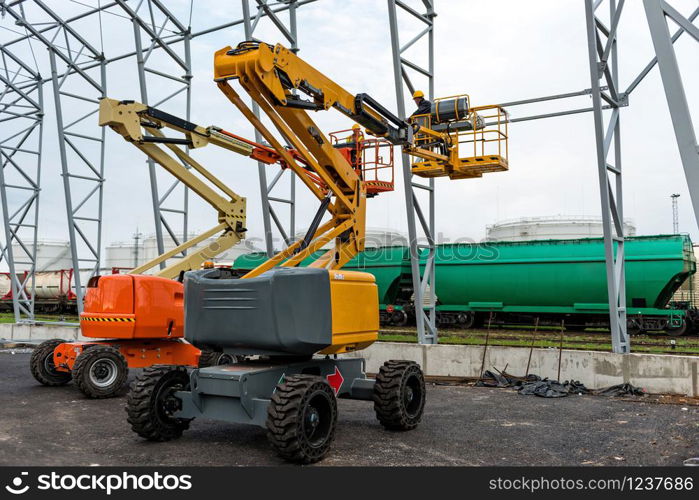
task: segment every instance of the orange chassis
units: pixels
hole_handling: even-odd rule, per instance
[[[118,349],[127,361],[129,368],[143,368],[160,364],[194,366],[198,366],[201,351],[193,345],[179,339],[151,339],[135,340],[110,339],[106,340],[66,342],[57,346],[54,351],[54,364],[57,371],[72,372],[77,357],[82,353],[84,349],[94,345],[108,345]]]
[[[57,371],[71,372],[77,358],[86,348],[96,345],[107,345],[117,348],[127,361],[129,368],[143,368],[158,364],[198,366],[201,350],[183,340],[183,325],[184,315],[182,282],[153,276],[116,274],[97,277],[90,280],[85,298],[84,311],[80,316],[81,335],[97,340],[66,342],[57,346],[54,351],[54,364]]]

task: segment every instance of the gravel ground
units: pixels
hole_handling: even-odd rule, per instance
[[[337,434],[333,449],[322,465],[681,465],[686,458],[699,456],[699,407],[685,404],[656,404],[645,398],[631,401],[594,396],[572,396],[554,400],[520,395],[511,390],[455,386],[429,385],[426,411],[422,424],[413,432],[399,433],[386,432],[375,420],[371,403],[341,400]],[[149,443],[134,435],[126,422],[123,397],[106,400],[88,400],[72,385],[57,388],[43,387],[33,379],[28,368],[29,350],[0,351],[0,377],[3,381],[0,399],[0,465],[273,465],[283,463],[269,449],[263,428],[197,420],[180,440],[165,443]]]

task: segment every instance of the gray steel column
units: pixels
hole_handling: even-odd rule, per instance
[[[0,45],[0,80],[6,87],[0,94],[0,122],[4,134],[0,139],[0,202],[2,206],[4,239],[0,260],[6,259],[9,272],[15,322],[33,322],[34,317],[36,261],[44,111],[43,100],[43,84],[40,75],[6,47]],[[16,245],[24,255],[18,260],[12,244]],[[19,276],[16,263],[26,269],[24,275]]]
[[[644,6],[652,38],[679,151],[695,215],[695,219],[699,224],[699,147],[675,52],[667,23],[666,16],[674,20],[682,29],[699,42],[699,29],[664,1],[652,0],[644,0]]]
[[[267,171],[268,165],[258,161],[258,171],[265,242],[265,250],[270,258],[278,249],[274,249],[274,239],[273,222],[285,245],[289,245],[294,239],[295,229],[295,196],[296,176],[291,172],[286,175],[289,179],[289,193],[288,198],[281,196],[273,196],[272,192],[279,182],[285,175],[284,171],[278,172],[270,182],[267,178]],[[260,19],[264,16],[268,18],[290,45],[290,49],[295,53],[299,51],[298,42],[296,12],[298,5],[298,0],[288,0],[289,21],[288,28],[268,4],[268,0],[255,0],[257,11],[255,17],[251,17],[250,0],[241,0],[243,12],[243,20],[245,40],[254,40],[254,32]],[[289,214],[289,226],[286,230],[272,202],[288,206]],[[260,115],[258,104],[252,101],[252,111],[259,119]],[[255,142],[262,142],[263,138],[257,130],[255,130]]]
[[[411,269],[414,294],[414,302],[418,340],[422,344],[436,344],[438,340],[436,321],[435,280],[435,256],[436,252],[435,231],[435,181],[431,178],[426,186],[413,180],[410,157],[405,153],[401,153],[402,169],[409,238]],[[434,17],[436,17],[433,0],[422,0],[426,13],[422,14],[402,1],[394,0],[387,0],[391,41],[395,87],[398,116],[402,119],[406,119],[404,82],[410,92],[415,90],[407,74],[408,67],[414,69],[420,67],[402,57],[402,53],[424,36],[428,35],[428,70],[420,68],[417,72],[428,78],[428,97],[434,99]],[[423,31],[401,47],[397,7],[425,24]],[[417,189],[426,191],[428,198],[428,208],[429,212],[426,217],[417,198]],[[426,243],[419,243],[416,217],[420,224]],[[425,249],[424,270],[421,274],[421,254]],[[424,307],[424,298],[429,293],[430,298],[428,307]]]
[[[612,348],[614,353],[630,353],[630,347],[627,326],[624,259],[625,255],[623,216],[620,123],[619,109],[626,97],[618,93],[617,42],[616,32],[624,1],[609,0],[611,25],[607,27],[594,13],[602,1],[585,0],[589,68],[590,68],[597,161],[603,228]],[[602,103],[603,99],[612,109],[608,123],[605,123]],[[614,165],[609,162],[608,157],[611,145],[614,144]],[[608,92],[603,91],[600,83],[603,78],[607,82]]]

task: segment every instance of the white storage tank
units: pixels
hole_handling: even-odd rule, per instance
[[[122,242],[115,242],[105,247],[105,267],[110,269],[113,268],[132,268],[141,265],[145,262],[144,257],[144,247],[142,243],[138,243],[138,249],[134,243]],[[136,266],[133,265],[137,261]]]
[[[40,271],[62,269],[67,269],[72,267],[72,263],[69,242],[60,240],[42,240],[37,242],[36,259],[36,271]],[[15,264],[15,271],[19,273],[30,270],[29,259],[26,253],[22,247],[16,243],[12,243],[12,247]]]
[[[106,256],[105,263],[107,269],[116,268],[130,269],[134,267],[134,262],[136,255],[136,248],[135,243],[121,242],[115,242],[106,247]],[[220,263],[233,262],[239,255],[260,251],[250,242],[244,240],[213,258],[213,262]],[[159,255],[156,237],[152,234],[144,238],[138,246],[138,266],[143,265]],[[170,251],[175,248],[176,244],[168,234],[164,239],[164,252]],[[209,238],[198,245],[189,249],[188,253],[207,246],[217,238]],[[180,256],[170,258],[168,263],[174,263]],[[147,271],[149,274],[160,267],[156,266],[153,270]],[[196,234],[190,234],[189,239],[195,238]]]
[[[486,226],[486,241],[524,241],[554,239],[570,239],[599,237],[603,236],[602,218],[593,216],[549,216],[547,217],[527,217],[511,220],[500,221],[492,225]],[[625,235],[633,237],[636,233],[636,228],[632,221],[627,219],[624,223]]]

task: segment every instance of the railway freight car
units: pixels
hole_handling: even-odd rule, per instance
[[[530,323],[538,317],[540,324],[559,324],[564,319],[567,328],[608,327],[608,308],[603,240],[599,238],[580,239],[438,245],[435,259],[437,316],[440,326],[456,326],[467,328],[482,324],[486,320],[504,324]],[[696,265],[690,239],[685,235],[658,235],[627,238],[626,243],[626,285],[628,326],[632,333],[661,330],[673,335],[685,334],[692,325],[696,314],[692,308],[671,307],[672,294],[696,271]],[[376,275],[381,305],[381,319],[384,324],[402,325],[414,319],[411,301],[412,287],[407,249],[403,247],[385,247],[369,250],[349,263],[345,268],[366,271]],[[250,254],[235,260],[234,268],[250,269],[263,261],[264,255]]]
[[[608,327],[608,308],[603,238],[586,239],[488,243],[470,248],[457,245],[443,245],[438,249],[436,259],[436,288],[438,319],[440,323],[457,324],[468,327],[483,321],[486,316],[500,322],[529,322],[536,317],[542,322],[559,323],[562,319],[570,327]],[[690,239],[685,235],[629,237],[625,245],[627,314],[629,330],[633,333],[662,330],[669,334],[683,335],[692,325],[694,311],[669,307],[673,294],[697,269]]]
[[[72,268],[49,271],[39,271],[34,274],[35,312],[48,314],[61,313],[68,313],[73,314],[77,313],[76,295]],[[0,310],[12,310],[12,292],[10,286],[10,273],[0,273]],[[92,270],[80,270],[81,285],[85,286],[89,278],[92,274]],[[25,291],[29,297],[31,293],[31,282],[27,281],[26,272],[22,272],[19,278],[21,282],[26,282]]]

